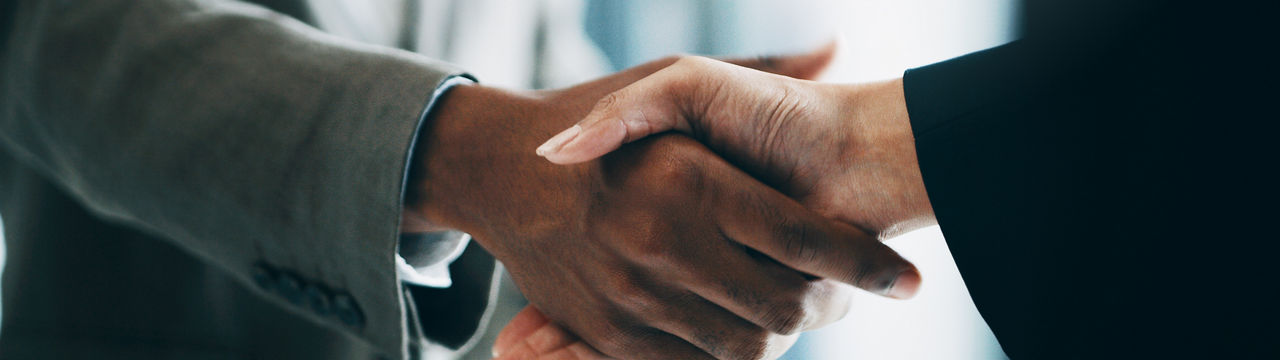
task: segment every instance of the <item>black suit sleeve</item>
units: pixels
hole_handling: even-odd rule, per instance
[[[1064,311],[1054,298],[1041,296],[1050,286],[1034,286],[1048,281],[1056,286],[1068,286],[1058,270],[1065,265],[1051,264],[1061,252],[1064,239],[1045,237],[1046,229],[1060,229],[1067,221],[1058,220],[1072,212],[1063,208],[1082,206],[1066,202],[1065,192],[1082,191],[1068,188],[1062,165],[1079,160],[1061,150],[1069,123],[1054,123],[1047,119],[1029,120],[1042,105],[1045,95],[1034,94],[1052,75],[1029,68],[1026,43],[1017,42],[906,72],[904,90],[917,146],[917,155],[931,204],[958,266],[976,304],[1010,357],[1041,356],[1054,345],[1041,340],[1046,336],[1059,336],[1039,323]]]
[[[1227,176],[1230,168],[1252,168],[1261,163],[1232,149],[1260,117],[1240,85],[1257,79],[1234,76],[1214,76],[1208,70],[1231,72],[1236,61],[1249,58],[1230,43],[1197,42],[1199,38],[1252,39],[1227,33],[1207,16],[1169,4],[1145,6],[1136,2],[1087,2],[1091,9],[1053,12],[1052,6],[1072,8],[1073,1],[1039,7],[1032,1],[1026,37],[1013,43],[908,71],[904,77],[904,88],[922,174],[938,222],[975,303],[1008,354],[1015,358],[1073,358],[1275,354],[1277,346],[1254,328],[1257,314],[1275,313],[1271,304],[1221,296],[1220,290],[1257,288],[1263,261],[1244,260],[1259,251],[1217,245],[1216,239],[1257,236],[1223,224],[1238,224],[1251,216],[1248,178]],[[1070,14],[1066,20],[1035,15]]]

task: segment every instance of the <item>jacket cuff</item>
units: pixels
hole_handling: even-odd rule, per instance
[[[331,299],[328,314],[310,310],[306,303],[289,302],[326,324],[332,324],[366,341],[379,352],[392,359],[408,359],[409,344],[416,341],[408,333],[410,322],[401,276],[396,271],[407,171],[424,117],[441,94],[450,87],[469,78],[462,71],[450,65],[401,52],[392,52],[359,67],[370,73],[353,78],[360,80],[349,85],[348,94],[358,94],[359,99],[344,97],[332,106],[359,107],[360,118],[346,120],[346,124],[321,129],[315,137],[330,143],[314,147],[311,157],[322,160],[313,164],[326,169],[314,171],[327,179],[316,194],[336,206],[325,206],[325,213],[313,214],[315,228],[311,232],[324,237],[313,239],[309,247],[316,250],[298,253],[298,243],[285,247],[263,247],[263,258],[278,267],[299,274],[300,282],[322,284],[338,297]],[[472,299],[483,304],[485,299]]]
[[[1026,96],[1024,83],[1031,76],[1035,76],[1021,54],[1027,51],[1020,42],[1016,42],[976,52],[949,60],[908,70],[904,74],[904,92],[914,137],[918,139],[937,129],[947,127],[973,113],[993,103],[1006,103],[1013,99]]]
[[[471,240],[471,235],[456,231],[440,231],[423,233],[400,233],[397,249],[396,266],[398,274],[403,282],[410,285],[424,286],[436,288],[448,288],[452,283],[449,270],[449,264],[459,257]],[[405,202],[404,195],[408,190],[408,183],[413,153],[419,139],[422,125],[429,117],[443,95],[454,86],[475,83],[475,79],[466,74],[459,74],[448,77],[439,84],[428,101],[420,118],[406,156],[403,180],[401,202]]]

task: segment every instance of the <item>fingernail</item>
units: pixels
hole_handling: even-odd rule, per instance
[[[908,270],[899,274],[894,281],[886,291],[887,296],[898,299],[909,299],[915,295],[921,283],[921,279],[918,273],[912,270]]]
[[[536,154],[540,156],[546,156],[560,151],[566,144],[574,139],[581,133],[582,129],[581,125],[574,125],[574,126],[559,133],[548,140],[536,149]]]

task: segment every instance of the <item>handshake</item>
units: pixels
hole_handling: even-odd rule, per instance
[[[800,56],[724,62],[700,57],[682,57],[659,60],[568,89],[537,92],[516,92],[475,85],[456,86],[445,95],[427,123],[412,163],[403,232],[452,227],[469,233],[504,264],[532,304],[503,330],[494,351],[501,358],[572,358],[757,359],[778,357],[793,344],[799,332],[827,325],[847,313],[852,286],[893,298],[911,298],[922,281],[916,267],[879,241],[935,222],[916,159],[901,80],[857,85],[813,83],[832,58],[834,45]]]

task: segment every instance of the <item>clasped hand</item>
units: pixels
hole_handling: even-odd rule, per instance
[[[664,59],[565,90],[521,93],[476,86],[459,86],[448,93],[428,124],[415,163],[406,213],[422,217],[415,222],[468,231],[503,263],[536,309],[528,309],[507,328],[495,350],[507,358],[589,358],[593,357],[758,359],[778,357],[794,342],[797,332],[818,327],[842,317],[848,307],[849,285],[898,299],[912,296],[921,280],[916,268],[878,240],[881,235],[928,221],[927,203],[917,204],[924,189],[895,183],[919,181],[919,171],[884,157],[907,156],[890,147],[868,145],[883,129],[848,122],[849,115],[867,115],[849,106],[836,88],[792,78],[815,76],[830,59],[830,50],[798,57],[725,63],[701,58]],[[538,158],[531,149],[565,127],[569,127],[537,150],[551,162]],[[693,137],[670,135],[642,139],[669,130],[685,131]],[[840,164],[860,158],[868,162],[851,169]],[[762,79],[758,93],[747,94],[752,82]]]

